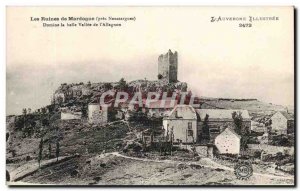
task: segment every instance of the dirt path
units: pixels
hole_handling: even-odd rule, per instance
[[[229,171],[233,172],[234,170],[234,169],[217,163],[208,158],[204,158],[199,161],[195,162],[186,162],[167,160],[156,160],[144,158],[131,157],[129,156],[123,155],[117,152],[113,152],[111,153],[107,153],[104,155],[108,155],[110,154],[121,157],[129,159],[141,161],[146,162],[156,162],[160,163],[177,164],[181,164],[192,165],[192,164],[214,169],[220,169]],[[292,176],[282,176],[267,174],[255,173],[254,171],[253,175],[265,177],[270,178],[285,179],[290,180],[294,180],[294,177]]]
[[[42,161],[41,163],[41,167],[39,168],[38,162],[36,161],[31,161],[21,166],[11,170],[9,173],[10,173],[11,182],[19,181],[27,176],[32,174],[39,170],[41,168],[44,168],[58,163],[63,162],[72,158],[77,157],[75,156],[63,156],[58,158],[58,162],[56,158],[51,159]]]

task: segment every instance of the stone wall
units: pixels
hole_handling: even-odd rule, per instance
[[[80,112],[61,112],[61,120],[68,120],[77,119],[81,119],[82,115],[82,113]]]
[[[100,124],[100,125],[104,124],[108,122],[108,114],[107,107],[101,107],[101,110],[99,104],[89,104],[88,107],[88,117],[89,123],[94,124]]]

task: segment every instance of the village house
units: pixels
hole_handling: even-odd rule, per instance
[[[271,118],[271,123],[272,121],[271,127],[271,131],[277,134],[290,134],[294,133],[294,115],[285,111],[277,111]]]
[[[214,143],[220,154],[239,154],[240,152],[240,142],[241,136],[236,133],[231,127],[227,127],[225,130],[218,135],[216,137]]]
[[[233,129],[236,128],[232,116],[233,112],[241,113],[242,118],[242,127],[250,130],[251,124],[251,120],[249,114],[247,110],[236,110],[214,109],[195,109],[189,105],[177,105],[169,114],[168,116],[163,118],[163,126],[165,130],[165,134],[172,132],[174,137],[174,142],[179,141],[183,143],[200,143],[208,144],[207,140],[204,140],[204,133],[203,128],[206,123],[208,127],[208,138],[210,143],[213,143],[216,137],[229,127]],[[205,122],[206,115],[207,117],[207,121]]]
[[[163,119],[163,126],[165,134],[165,136],[169,135],[173,136],[173,140],[176,142],[188,143],[192,143],[197,141],[197,117],[195,109],[192,106],[188,105],[177,105],[169,114],[168,116]]]
[[[208,117],[206,122],[208,127],[208,135],[211,142],[222,132],[228,127],[235,128],[234,119],[233,121],[233,116],[232,116],[234,112],[239,113],[241,113],[242,119],[242,124],[243,128],[248,129],[250,130],[251,126],[251,119],[247,110],[237,110],[215,109],[196,109],[196,111],[199,117],[198,124],[198,132],[197,130],[198,138],[198,142],[202,142],[202,139],[204,135],[203,128],[205,124],[205,120],[206,116]]]

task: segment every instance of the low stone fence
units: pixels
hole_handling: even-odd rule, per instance
[[[264,144],[248,144],[248,147],[246,152],[250,155],[252,155],[257,151],[263,151],[267,154],[270,154],[275,155],[279,152],[281,152],[283,154],[294,155],[294,147],[290,147],[276,146]]]

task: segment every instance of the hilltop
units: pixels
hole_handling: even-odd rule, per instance
[[[201,98],[202,103],[203,101],[203,106],[204,108],[208,108],[213,107],[223,109],[242,109],[247,110],[250,112],[271,111],[286,111],[287,107],[270,103],[263,102],[256,99],[236,99],[218,98]]]
[[[85,84],[82,82],[77,84],[71,83],[73,84],[62,83],[55,91],[52,98],[52,104],[57,104],[63,106],[81,106],[86,107],[88,103],[101,96],[105,92],[110,90],[117,91],[124,91],[131,95],[132,95],[136,92],[141,92],[143,96],[146,96],[148,92],[187,92],[188,87],[186,82],[179,82],[169,83],[163,80],[150,81],[145,79],[143,80],[135,80],[127,83],[123,78],[117,82],[105,82],[93,83],[89,82]]]

